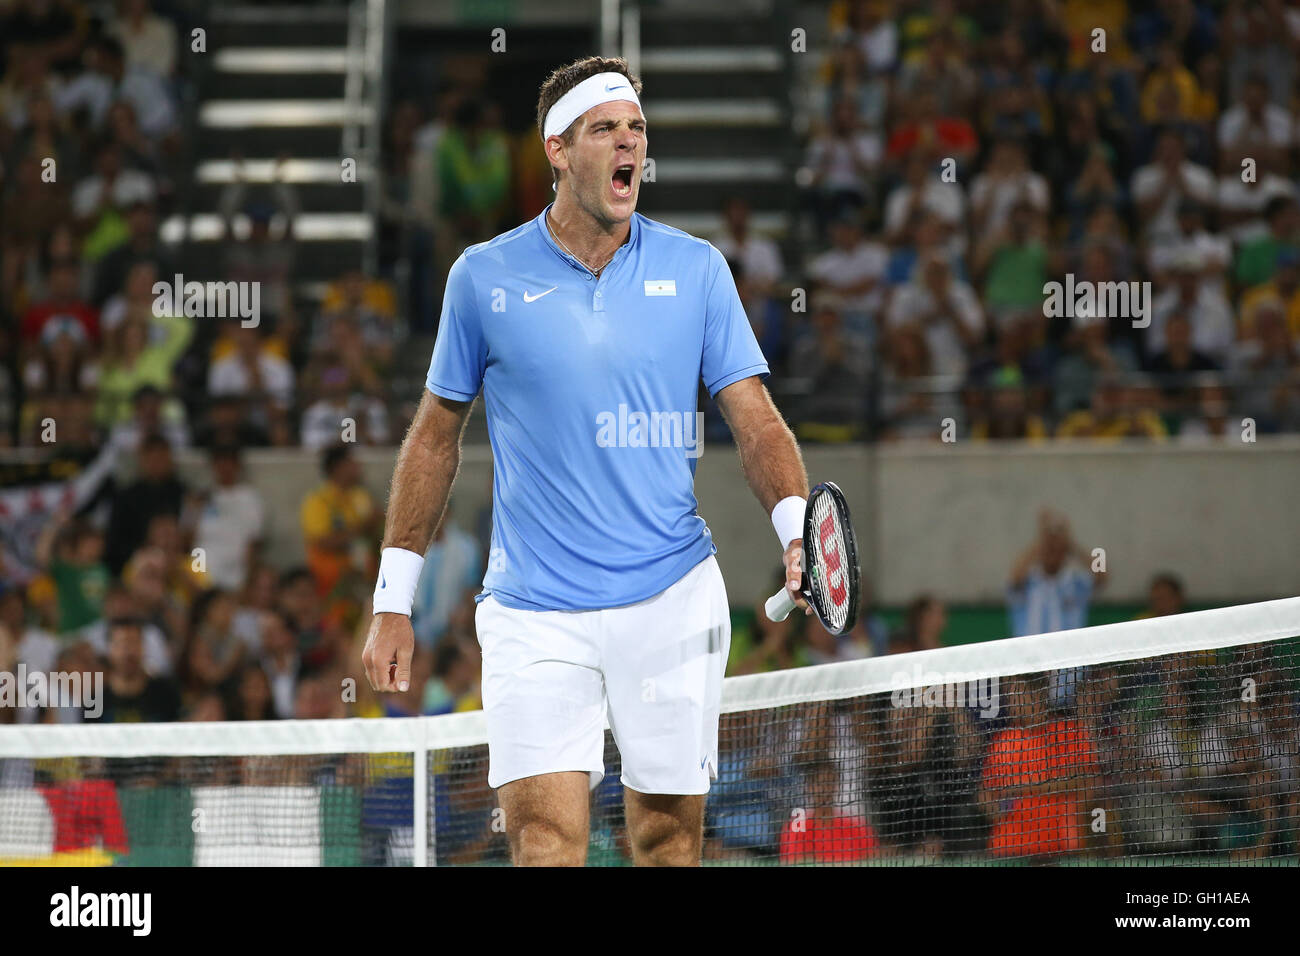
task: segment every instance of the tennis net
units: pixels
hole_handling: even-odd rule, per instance
[[[1300,597],[1049,634],[733,678],[725,680],[717,779],[707,803],[705,863],[734,865],[805,864],[875,865],[1056,863],[1065,865],[1296,864],[1300,847]],[[0,864],[157,865],[448,865],[508,863],[503,820],[488,781],[484,715],[475,712],[440,717],[145,725],[12,726],[0,729]],[[617,752],[607,731],[606,780],[593,791],[589,865],[621,865],[629,861]]]

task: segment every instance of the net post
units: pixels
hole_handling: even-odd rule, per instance
[[[429,863],[430,821],[428,802],[429,779],[428,775],[427,725],[424,718],[417,718],[419,722],[413,756],[413,866],[419,868],[427,867]]]

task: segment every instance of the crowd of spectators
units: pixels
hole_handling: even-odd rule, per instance
[[[842,0],[831,5],[831,48],[807,83],[808,145],[798,175],[805,220],[784,267],[772,242],[746,232],[742,215],[728,214],[728,235],[718,242],[735,264],[754,327],[783,374],[773,379],[779,402],[806,440],[925,439],[955,438],[1242,438],[1245,417],[1259,434],[1300,428],[1300,333],[1296,54],[1300,47],[1300,9],[1278,2],[1027,0],[999,5],[932,0]],[[1151,282],[1145,315],[1082,308],[1071,315],[1046,315],[1044,285],[1069,275],[1079,282]],[[790,313],[792,288],[809,293],[805,313]]]
[[[378,699],[358,672],[383,518],[350,448],[394,443],[403,425],[388,393],[405,334],[434,332],[438,275],[464,245],[487,238],[549,199],[549,176],[533,136],[511,139],[492,104],[458,86],[439,90],[430,115],[399,102],[388,120],[380,233],[386,254],[429,264],[412,272],[404,321],[396,284],[349,269],[309,303],[296,290],[298,194],[278,168],[267,184],[237,173],[219,196],[222,277],[260,285],[261,321],[200,324],[180,308],[158,314],[153,286],[177,269],[160,229],[189,170],[178,167],[185,86],[174,23],[139,0],[122,0],[102,22],[69,0],[16,0],[0,13],[0,446],[41,447],[48,421],[58,423],[57,455],[83,466],[110,448],[130,465],[82,506],[62,510],[39,530],[30,569],[0,568],[0,671],[104,672],[104,722],[431,715],[479,707],[479,660],[472,613],[489,546],[483,529],[446,524],[430,547],[412,615],[418,644],[408,693]],[[947,418],[969,439],[1235,437],[1248,416],[1261,434],[1300,428],[1300,200],[1293,98],[1300,15],[1282,4],[1029,0],[1004,4],[862,0],[832,5],[833,46],[808,97],[812,124],[798,181],[804,201],[799,257],[753,230],[745,201],[729,200],[718,237],[761,345],[774,364],[773,391],[805,441],[938,438]],[[1107,779],[1133,824],[1095,852],[1208,847],[1230,820],[1248,819],[1234,846],[1246,856],[1279,852],[1295,814],[1295,767],[1276,742],[1295,729],[1295,701],[1276,694],[1247,714],[1204,704],[1204,686],[1226,662],[1190,658],[1166,675],[1111,668],[1061,670],[1011,688],[1003,721],[976,729],[962,708],[812,713],[776,728],[785,738],[750,740],[748,717],[728,718],[729,752],[710,815],[710,853],[851,859],[883,851],[1081,853],[1090,838],[1062,824],[1039,842],[1029,831],[1077,810],[1032,778]],[[868,606],[854,630],[838,638],[798,618],[737,628],[729,675],[941,647],[949,625],[943,600],[922,594],[894,627]],[[1007,577],[1008,634],[1084,626],[1093,593],[1105,580],[1073,542],[1063,517],[1048,513]],[[301,500],[302,565],[268,561],[266,505],[247,475],[246,448],[299,446],[320,454],[321,478]],[[1080,310],[1071,319],[1044,314],[1043,284],[1069,275],[1091,282],[1151,281],[1150,326]],[[1150,614],[1177,613],[1185,600],[1177,577],[1161,574],[1152,581]],[[0,723],[93,719],[67,708],[0,708]],[[788,830],[787,805],[840,809],[800,831]],[[1058,751],[1037,770],[1016,762],[1045,733]],[[202,481],[181,476],[177,454],[203,448]],[[477,820],[481,784],[465,785],[465,820]],[[1164,760],[1169,741],[1194,741],[1185,762]],[[1224,782],[1205,796],[1179,784],[1198,776]],[[1191,819],[1167,839],[1156,819]],[[807,292],[807,311],[791,311],[791,287]],[[1094,26],[1106,28],[1106,51],[1091,49]],[[1138,772],[1151,787],[1121,789]],[[1142,741],[1120,755],[1109,744]]]

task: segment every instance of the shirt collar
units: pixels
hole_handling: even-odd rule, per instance
[[[590,274],[590,270],[575,257],[570,255],[556,240],[547,224],[547,217],[554,202],[551,202],[534,221],[545,243],[553,250],[555,254],[580,271]],[[633,213],[630,221],[630,228],[628,240],[617,251],[604,271],[615,265],[625,254],[639,242],[641,227],[639,214]]]

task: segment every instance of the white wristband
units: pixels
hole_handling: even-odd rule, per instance
[[[415,590],[421,574],[424,557],[409,550],[391,547],[382,549],[378,580],[373,599],[373,613],[387,612],[410,616]]]
[[[771,514],[771,521],[780,541],[783,551],[794,539],[802,540],[805,521],[807,500],[798,496],[788,496],[777,503]]]

